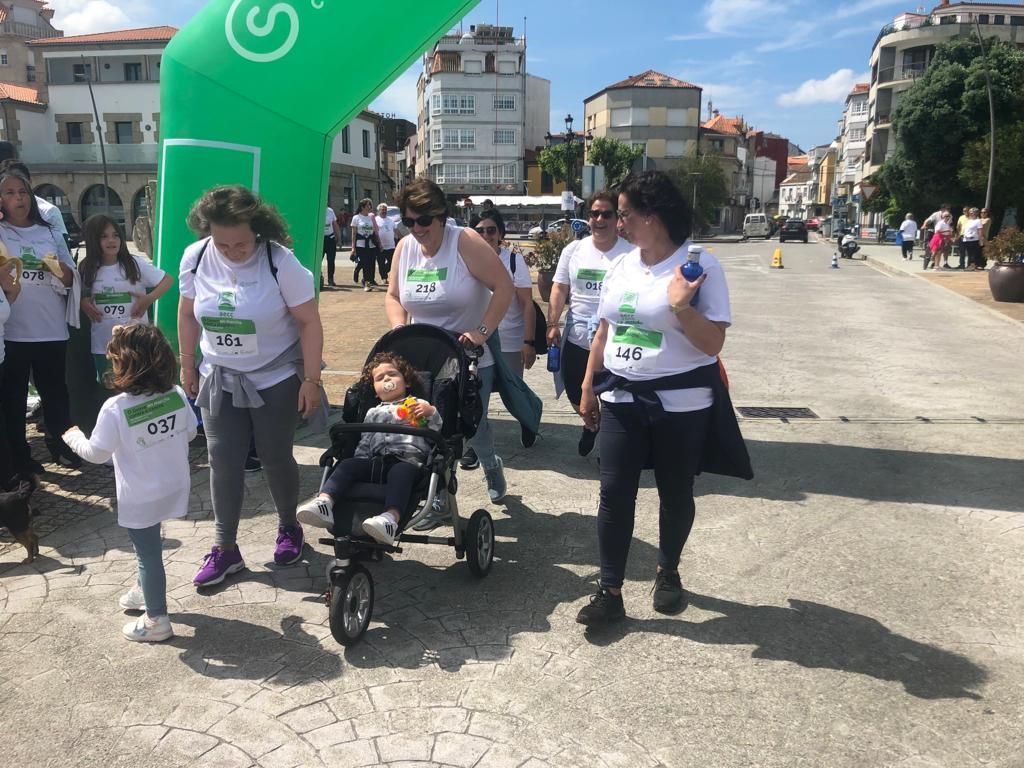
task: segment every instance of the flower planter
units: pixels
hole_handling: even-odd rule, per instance
[[[993,297],[996,301],[1007,302],[1024,302],[1024,263],[1015,263],[1003,262],[993,264],[988,271],[989,286]]]
[[[537,284],[539,293],[542,300],[547,304],[550,300],[550,296],[553,284],[554,271],[539,271],[537,277]]]

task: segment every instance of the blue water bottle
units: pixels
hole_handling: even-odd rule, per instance
[[[558,372],[560,369],[560,348],[556,345],[549,345],[547,353],[547,362],[546,367],[549,372]]]
[[[685,279],[690,282],[696,281],[704,272],[703,268],[700,263],[702,248],[698,245],[690,245],[688,249],[688,257],[687,261],[683,267],[682,272]],[[690,306],[696,306],[699,298],[700,289],[698,288],[690,302]]]

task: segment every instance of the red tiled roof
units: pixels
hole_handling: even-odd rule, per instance
[[[640,74],[632,76],[608,86],[604,90],[635,87],[666,87],[699,89],[700,87],[684,81],[663,74],[653,70],[648,70]]]
[[[856,83],[850,93],[852,95],[869,92],[870,88],[869,83]]]
[[[9,99],[30,104],[45,106],[45,102],[40,101],[38,89],[31,87],[0,82],[0,99]]]
[[[747,127],[742,117],[731,118],[718,114],[702,124],[703,128],[710,131],[721,134],[734,135],[740,136],[744,134]]]
[[[178,30],[176,27],[168,26],[120,30],[109,32],[33,40],[28,44],[47,44],[45,45],[112,43],[135,42],[168,42]]]
[[[0,23],[6,21],[8,13],[7,9],[4,6],[0,5]]]

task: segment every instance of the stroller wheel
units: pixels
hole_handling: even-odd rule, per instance
[[[360,565],[356,565],[347,572],[338,574],[330,589],[329,622],[332,635],[339,644],[346,646],[355,644],[365,633],[371,620],[374,598],[374,585],[370,573]]]
[[[478,577],[482,577],[487,575],[493,563],[495,540],[493,521],[490,514],[485,509],[478,509],[471,516],[466,527],[464,540],[468,565],[472,573]]]

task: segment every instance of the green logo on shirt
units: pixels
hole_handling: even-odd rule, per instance
[[[638,292],[624,292],[621,303],[617,311],[623,314],[633,314],[637,311],[636,306],[638,299]]]
[[[25,268],[29,270],[36,270],[40,269],[42,265],[40,260],[36,257],[34,249],[29,246],[22,246],[20,257]]]
[[[232,312],[236,309],[234,292],[230,291],[224,291],[219,294],[218,310],[225,312]]]

